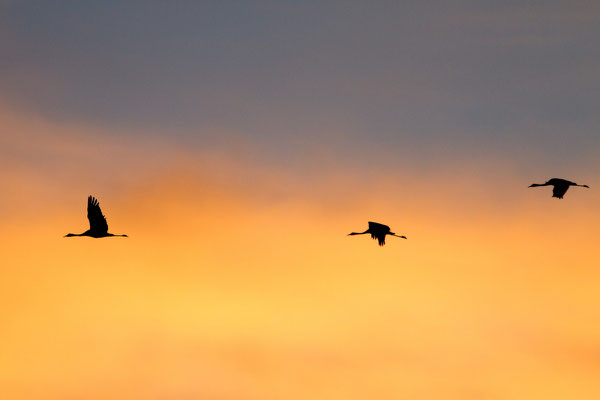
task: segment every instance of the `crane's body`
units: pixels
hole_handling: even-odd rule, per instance
[[[352,232],[347,235],[355,235],[370,234],[373,239],[377,239],[380,246],[385,245],[385,239],[386,235],[389,235],[407,239],[405,236],[401,236],[391,232],[390,227],[386,225],[374,222],[368,222],[369,227],[370,228],[363,232]]]
[[[80,234],[69,233],[64,237],[85,236],[94,238],[113,237],[118,236],[123,237],[127,237],[127,235],[116,235],[108,232],[108,227],[106,219],[101,210],[97,199],[96,199],[90,195],[88,198],[87,211],[87,217],[89,221],[90,229]]]
[[[570,186],[576,186],[588,188],[590,187],[587,185],[580,185],[570,181],[564,179],[558,178],[553,178],[542,184],[532,184],[528,187],[553,186],[553,197],[560,199],[562,199]]]

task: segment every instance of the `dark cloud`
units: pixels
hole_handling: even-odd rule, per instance
[[[402,156],[431,157],[439,152],[458,158],[472,153],[509,154],[524,161],[531,156],[549,163],[544,154],[557,152],[566,163],[599,146],[597,105],[600,101],[600,82],[597,77],[600,59],[595,40],[600,35],[598,6],[584,2],[459,2],[452,5],[446,2],[401,4],[394,2],[361,3],[333,2],[298,3],[292,2],[185,2],[169,3],[156,1],[104,2],[77,1],[57,3],[33,2],[4,4],[0,23],[3,27],[0,91],[14,104],[54,119],[75,120],[107,126],[153,127],[153,132],[168,131],[174,140],[196,142],[211,140],[210,129],[233,131],[275,155],[294,156],[305,145],[322,147],[347,156],[360,152],[377,157],[390,150]]]

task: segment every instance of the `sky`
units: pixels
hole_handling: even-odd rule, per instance
[[[600,304],[597,244],[599,239],[600,95],[600,7],[592,1],[322,2],[7,1],[0,1],[0,390],[14,400],[125,399],[141,400],[410,399],[597,399],[600,395]],[[112,233],[127,233],[129,238],[62,238],[66,233],[86,231],[86,196],[97,196]],[[367,236],[347,237],[348,232],[366,230],[367,221],[381,221],[409,240],[390,238],[382,249]],[[571,188],[563,200],[552,199],[550,188],[526,189],[553,177],[563,177],[592,188]]]

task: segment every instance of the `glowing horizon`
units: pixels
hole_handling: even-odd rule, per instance
[[[131,235],[126,239],[62,238],[67,231],[86,230],[85,203],[88,192],[72,187],[63,193],[31,188],[33,197],[3,203],[11,210],[2,229],[5,261],[3,287],[4,342],[9,344],[0,360],[5,391],[14,399],[95,398],[209,397],[254,398],[363,398],[374,393],[388,398],[409,394],[417,398],[462,398],[489,394],[503,398],[520,398],[524,394],[560,399],[576,385],[593,394],[597,383],[586,374],[585,350],[599,339],[593,319],[597,298],[593,282],[598,278],[595,227],[600,220],[595,191],[570,191],[563,201],[550,198],[550,190],[527,190],[525,177],[509,176],[488,186],[477,172],[457,186],[449,183],[450,170],[435,181],[407,175],[347,178],[341,171],[307,179],[288,173],[254,170],[226,159],[178,157],[175,152],[164,172],[153,168],[150,176],[131,169],[125,183],[97,194],[112,231]],[[365,227],[367,219],[382,220],[409,240],[390,238],[382,250],[369,237],[346,237],[347,232]],[[570,366],[574,370],[565,384],[563,369],[552,366],[553,359]],[[94,178],[99,160],[77,173]],[[510,184],[512,193],[507,197],[495,197]],[[21,184],[32,178],[13,176]],[[360,181],[367,190],[354,192]]]

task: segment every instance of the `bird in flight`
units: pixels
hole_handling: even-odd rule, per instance
[[[377,239],[380,246],[385,245],[385,239],[386,235],[390,235],[406,239],[408,239],[404,236],[397,235],[390,231],[390,227],[386,225],[374,222],[368,222],[369,227],[370,228],[363,232],[352,232],[347,235],[355,235],[370,234],[373,239]]]
[[[127,237],[127,235],[117,235],[108,233],[108,227],[106,219],[101,210],[97,199],[91,196],[88,197],[87,216],[89,221],[90,229],[80,234],[69,233],[64,237],[83,236],[87,236],[95,238],[110,237],[118,236]]]
[[[570,186],[576,186],[588,188],[590,187],[587,185],[579,185],[573,182],[563,179],[557,178],[553,178],[542,184],[532,184],[528,187],[553,186],[553,197],[560,199],[562,199],[565,194]]]

